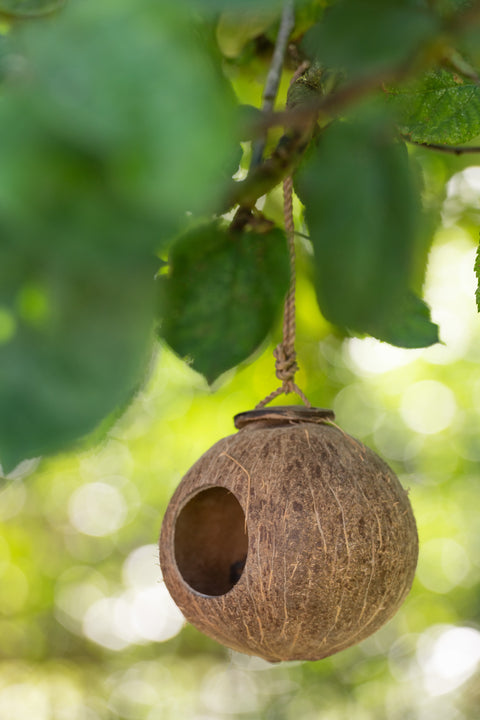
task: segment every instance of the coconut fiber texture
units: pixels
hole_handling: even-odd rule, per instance
[[[171,594],[189,622],[208,635],[230,648],[274,662],[284,660],[317,660],[347,648],[375,632],[396,613],[412,585],[418,554],[418,539],[413,513],[406,493],[392,470],[372,451],[337,427],[323,421],[267,420],[258,419],[212,446],[185,475],[166,510],[160,541],[160,559],[164,579]]]

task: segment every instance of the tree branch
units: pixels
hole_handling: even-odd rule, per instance
[[[391,82],[393,77],[392,73],[381,73],[343,86],[338,90],[328,95],[320,96],[317,100],[280,112],[268,112],[257,124],[255,129],[259,134],[275,126],[284,126],[288,131],[281,139],[271,157],[255,167],[251,167],[249,174],[243,181],[233,181],[228,187],[221,214],[238,204],[251,209],[259,198],[281,183],[284,177],[293,171],[300,161],[304,151],[308,145],[319,119],[323,120],[325,124],[331,120],[333,115],[374,91],[379,89],[384,82]],[[400,77],[397,71],[395,78]]]
[[[279,142],[271,157],[251,169],[247,177],[242,181],[233,181],[229,187],[220,213],[224,213],[236,205],[240,205],[245,208],[253,208],[258,198],[267,193],[279,184],[287,175],[291,173],[298,164],[311,138],[311,133],[304,133],[296,131],[288,135],[284,135]]]
[[[238,204],[252,209],[258,198],[270,191],[280,183],[286,175],[292,172],[298,164],[311,138],[318,121],[328,124],[334,116],[382,87],[403,80],[419,69],[419,55],[416,53],[400,66],[369,76],[358,78],[325,95],[320,94],[314,100],[280,112],[266,111],[253,129],[253,134],[262,137],[272,127],[283,126],[288,133],[282,137],[279,144],[271,157],[257,165],[252,164],[247,178],[242,181],[233,182],[227,190],[221,214]],[[447,29],[454,33],[459,32],[480,19],[480,0],[476,0],[467,11],[454,14],[449,21]],[[456,147],[444,145],[414,143],[431,149],[458,155],[465,153],[477,153],[480,149],[472,147]],[[428,58],[428,64],[441,61],[441,57],[430,54]]]
[[[348,107],[376,90],[380,89],[382,85],[391,83],[402,79],[406,74],[405,69],[399,70],[398,69],[359,78],[353,82],[344,85],[332,93],[318,97],[318,99],[284,111],[267,113],[259,122],[257,128],[261,131],[279,125],[296,130],[302,130],[315,119],[330,120],[332,116]]]
[[[294,7],[293,0],[286,0],[283,10],[278,34],[276,40],[273,56],[265,84],[263,95],[262,113],[272,113],[281,78],[285,54],[289,38],[295,24]],[[253,143],[252,151],[251,168],[255,167],[261,163],[266,141],[266,130],[261,137]]]

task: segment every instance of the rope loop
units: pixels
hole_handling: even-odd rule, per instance
[[[273,352],[276,362],[275,361],[276,376],[284,385],[288,385],[294,381],[295,374],[299,369],[296,359],[296,352],[287,352],[282,342],[280,343]]]
[[[290,259],[290,286],[285,300],[282,342],[274,350],[276,376],[283,384],[261,401],[255,408],[260,409],[282,394],[296,393],[308,408],[312,406],[302,391],[295,383],[295,375],[299,368],[296,359],[295,343],[296,331],[296,312],[295,305],[296,283],[295,241],[295,234],[293,210],[293,179],[291,175],[283,180],[284,220]],[[293,75],[292,82],[297,79],[297,75]]]

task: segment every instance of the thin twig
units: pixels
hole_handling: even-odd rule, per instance
[[[309,134],[295,131],[288,136],[283,136],[270,158],[265,160],[259,165],[251,169],[246,178],[241,181],[232,181],[227,188],[227,192],[219,212],[224,213],[237,204],[247,208],[253,208],[259,197],[266,194],[275,187],[289,174],[293,172],[300,161],[307,146],[310,138]]]
[[[404,140],[412,144],[429,149],[456,155],[469,154],[475,154],[480,153],[480,146],[455,146],[415,141],[405,136],[402,136]]]
[[[270,114],[273,110],[275,101],[280,83],[285,55],[290,35],[295,25],[294,6],[293,0],[286,0],[283,10],[278,34],[270,67],[267,76],[264,89],[263,96],[262,112]],[[255,167],[261,163],[266,142],[265,131],[260,138],[253,145],[252,152],[251,167]]]

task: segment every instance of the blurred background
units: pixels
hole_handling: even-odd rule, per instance
[[[73,451],[22,462],[0,480],[0,720],[257,720],[476,720],[480,714],[480,321],[476,310],[474,266],[479,224],[480,168],[478,156],[449,156],[420,149],[412,150],[424,171],[426,195],[439,220],[428,263],[425,294],[443,342],[422,350],[403,350],[369,338],[346,338],[325,322],[318,310],[311,274],[310,252],[299,202],[295,204],[298,258],[297,347],[300,370],[297,381],[314,406],[334,408],[337,424],[378,452],[393,468],[408,491],[419,529],[420,557],[414,586],[400,612],[383,628],[362,643],[322,661],[273,664],[227,650],[185,624],[162,582],[157,543],[165,507],[184,473],[216,440],[234,432],[233,415],[251,409],[277,385],[272,351],[281,334],[281,322],[251,361],[225,374],[212,386],[162,344],[156,344],[145,382],[128,406],[132,380],[144,358],[143,342],[151,336],[151,317],[139,331],[135,312],[125,330],[131,307],[128,301],[143,287],[143,260],[132,273],[131,257],[118,253],[118,267],[111,264],[110,245],[121,236],[126,245],[139,236],[135,216],[130,226],[118,208],[129,218],[125,197],[148,215],[159,199],[145,196],[144,175],[110,148],[110,121],[123,142],[121,113],[106,114],[107,132],[80,97],[63,104],[63,92],[72,85],[67,72],[65,87],[48,84],[52,67],[61,67],[60,53],[86,58],[90,75],[96,76],[96,55],[81,36],[77,47],[60,48],[48,41],[39,50],[53,111],[44,112],[41,82],[37,110],[48,131],[57,127],[58,107],[64,112],[65,142],[75,141],[55,157],[43,135],[39,154],[25,152],[19,160],[15,117],[28,124],[30,106],[13,106],[14,117],[0,107],[0,122],[11,130],[12,153],[0,168],[1,200],[21,229],[26,207],[32,208],[33,226],[51,210],[42,241],[64,248],[65,228],[79,227],[78,240],[68,235],[72,247],[87,247],[84,270],[70,267],[69,245],[51,278],[65,313],[56,342],[62,348],[73,317],[82,331],[73,337],[71,356],[104,341],[110,360],[97,372],[94,352],[83,359],[101,388],[113,377],[106,404],[126,408],[98,442],[97,436]],[[241,101],[259,107],[275,29],[267,18],[238,42],[239,28],[226,20],[216,28],[228,75]],[[59,416],[72,423],[91,380],[72,365],[77,395],[68,396],[55,371],[42,390]],[[111,277],[112,306],[91,333],[85,306],[93,265],[101,278]],[[131,35],[137,43],[119,70],[115,62],[101,71],[126,87],[113,85],[111,106],[133,95],[127,74],[147,35],[148,22]],[[109,171],[102,175],[88,153],[78,152],[77,101],[86,112],[86,125],[99,147],[108,146]],[[58,196],[37,191],[47,163],[54,188],[78,182],[78,206],[58,220]],[[20,304],[36,338],[47,310],[35,275]],[[39,387],[34,360],[22,349],[8,361],[26,384],[25,397],[34,396]],[[277,189],[259,203],[266,216],[282,223],[281,195]],[[99,222],[112,229],[103,249],[82,241]],[[13,334],[12,316],[0,306],[0,346]],[[26,68],[20,55],[9,55],[7,76],[23,79]],[[196,160],[198,172],[213,157],[211,129]],[[186,119],[184,127],[171,122],[176,153],[182,138],[193,135]],[[63,286],[64,268],[80,281],[72,297]],[[14,187],[22,187],[33,204],[18,205]],[[237,178],[245,175],[251,147],[243,144],[244,156]],[[88,313],[95,314],[103,296],[94,292]],[[142,151],[143,133],[137,127],[133,151]],[[125,386],[125,395],[116,396],[116,372]],[[96,98],[102,108],[104,84],[100,76]],[[94,421],[80,418],[73,436]],[[185,150],[184,166],[189,169],[193,145]],[[138,347],[138,356],[125,358],[126,347]],[[98,196],[113,203],[95,211]],[[279,108],[285,100],[288,77],[280,90]],[[187,56],[187,67],[196,67],[196,56]],[[8,431],[9,415],[4,407],[4,431]],[[113,45],[124,54],[125,41]],[[159,266],[146,268],[150,279]],[[152,299],[138,299],[140,309]],[[151,102],[147,83],[144,102]],[[164,68],[167,55],[158,58]]]
[[[314,405],[333,407],[340,426],[376,450],[394,469],[409,492],[420,532],[420,559],[413,589],[396,617],[364,643],[322,661],[274,665],[227,650],[185,624],[162,583],[156,545],[165,508],[181,477],[195,460],[218,439],[233,432],[233,414],[250,409],[277,384],[271,346],[264,347],[251,364],[226,374],[211,391],[202,378],[163,346],[156,351],[147,383],[101,443],[88,450],[20,464],[0,485],[0,719],[5,720],[101,720],[118,717],[130,720],[220,720],[227,718],[327,720],[370,719],[474,720],[480,704],[480,536],[478,532],[480,437],[480,325],[475,307],[474,242],[472,200],[480,191],[480,167],[471,166],[451,176],[442,210],[443,224],[436,237],[428,267],[426,295],[444,342],[425,350],[401,350],[369,338],[341,338],[320,318],[309,279],[300,272],[298,295],[298,351],[301,370],[298,380]],[[300,271],[307,246],[300,246]]]

